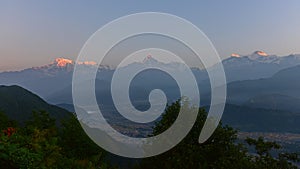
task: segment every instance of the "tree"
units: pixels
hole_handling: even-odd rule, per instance
[[[256,155],[253,159],[256,165],[257,169],[263,168],[267,168],[282,169],[282,168],[287,169],[296,169],[297,167],[293,165],[293,162],[298,162],[299,158],[297,153],[279,153],[278,157],[274,158],[270,153],[272,149],[278,150],[282,147],[281,146],[275,142],[265,141],[262,136],[257,139],[248,138],[245,140],[250,146],[254,146],[256,151],[257,157]]]
[[[100,160],[96,157],[102,156],[103,151],[97,151],[101,148],[94,146],[96,145],[91,146],[92,143],[80,127],[80,124],[72,116],[71,120],[66,120],[64,127],[60,128],[56,127],[56,120],[50,117],[48,112],[42,111],[40,112],[33,112],[31,119],[26,122],[24,127],[17,128],[15,132],[9,135],[4,133],[0,134],[0,168],[11,169],[19,168],[23,169],[58,168],[56,169],[65,168],[72,168],[76,169],[87,168],[108,168],[109,166],[105,163],[99,164]],[[5,123],[4,128],[7,128],[9,119],[3,115],[0,120]],[[63,139],[67,139],[67,144],[61,144]],[[99,156],[94,152],[98,152]],[[65,133],[61,135],[58,133]]]
[[[60,153],[61,149],[57,144],[58,139],[57,134],[57,129],[55,125],[55,119],[50,118],[49,113],[43,111],[39,112],[33,112],[31,119],[27,121],[25,127],[15,129],[17,132],[10,136],[9,135],[1,137],[2,153],[3,160],[8,164],[7,168],[53,168],[53,166],[59,166],[62,162],[63,157]]]
[[[0,130],[7,129],[9,127],[15,127],[17,126],[17,122],[9,119],[4,113],[0,111]]]
[[[225,169],[229,168],[234,169],[239,169],[272,168],[280,168],[282,164],[287,162],[287,157],[282,157],[277,160],[270,156],[269,156],[272,160],[267,164],[272,164],[269,166],[262,166],[260,163],[262,156],[251,155],[245,145],[237,142],[237,131],[228,126],[224,126],[220,123],[211,137],[203,144],[198,144],[198,138],[207,116],[206,110],[200,108],[196,122],[188,135],[174,148],[158,156],[143,159],[137,168],[147,169],[149,168],[153,169],[158,168],[171,169],[178,168],[183,169],[210,168]],[[162,118],[155,126],[152,135],[157,135],[170,127],[177,117],[181,106],[186,106],[184,102],[177,101],[168,107],[162,116]],[[260,148],[260,152],[268,155],[270,148],[277,147],[277,144],[273,144],[265,143]],[[253,139],[251,143],[255,144],[256,143]],[[294,167],[290,162],[288,165]],[[264,149],[266,145],[268,148]]]
[[[103,161],[106,154],[104,150],[102,149],[91,140],[85,133],[76,117],[73,115],[68,118],[62,121],[62,125],[61,134],[60,132],[61,139],[60,144],[63,149],[64,155],[69,158],[74,158],[83,160],[92,161],[96,166],[100,166],[104,163]]]

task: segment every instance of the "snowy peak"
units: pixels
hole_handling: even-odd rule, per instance
[[[75,63],[79,65],[82,65],[93,66],[97,65],[97,63],[93,61],[80,61],[76,62],[70,59],[60,57],[58,58],[57,58],[50,64],[47,66],[55,66],[60,68],[64,67],[73,66],[75,65]]]
[[[280,67],[285,68],[293,66],[298,65],[300,64],[300,55],[298,54],[293,54],[286,56],[284,56],[270,55],[265,52],[261,51],[256,51],[249,55],[240,55],[235,53],[231,54],[231,57],[223,60],[223,63],[225,67],[230,67],[234,68],[238,67],[242,67],[246,65],[249,65],[253,67],[255,65],[264,64],[265,66],[270,65],[277,67]]]
[[[241,56],[240,55],[236,53],[232,53],[231,56],[231,57],[240,58]]]
[[[54,64],[58,67],[64,67],[68,64],[73,64],[74,62],[72,60],[63,58],[56,58],[54,62]]]
[[[148,60],[153,59],[152,56],[153,55],[148,54],[150,55],[148,55],[144,58],[143,63],[144,63]]]
[[[270,55],[262,51],[257,51],[252,54],[248,56],[246,56],[250,59],[258,62],[269,63],[279,64],[282,59],[284,59],[284,57],[279,57],[276,55]]]
[[[75,65],[82,65],[82,66],[87,68],[91,66],[96,66],[96,62],[92,61],[88,61],[76,62],[70,59],[69,59],[61,57],[54,59],[54,61],[49,64],[37,67],[35,67],[27,69],[28,70],[36,70],[45,74],[53,76],[54,75],[61,73],[66,73],[73,72]]]
[[[232,53],[231,56],[232,58],[236,58],[247,57],[252,60],[261,59],[261,57],[267,57],[271,55],[269,55],[265,52],[261,51],[256,51],[251,54],[249,55],[244,55],[242,56],[236,53]]]
[[[152,55],[147,55],[144,59],[142,63],[145,64],[157,64],[159,61],[153,58]]]
[[[256,51],[251,55],[257,55],[265,57],[270,56],[268,54],[262,51]]]
[[[244,63],[247,62],[246,59],[247,61],[253,63],[251,62],[268,63],[274,63],[278,64],[283,58],[284,57],[279,57],[275,55],[270,55],[263,51],[259,50],[258,50],[249,55],[241,55],[234,53],[230,55],[232,56],[228,59],[223,60],[223,62],[227,62],[227,60],[231,60],[229,61],[232,62],[239,61]],[[238,58],[240,59],[235,59]]]
[[[81,62],[77,62],[77,64],[82,65],[86,65],[95,66],[97,63],[93,61],[85,61]]]

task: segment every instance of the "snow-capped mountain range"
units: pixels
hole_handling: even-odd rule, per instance
[[[269,55],[262,51],[256,51],[249,55],[243,55],[233,54],[228,58],[222,61],[225,70],[227,81],[229,82],[233,81],[246,80],[265,78],[269,77],[273,75],[277,72],[283,69],[295,66],[300,64],[300,54],[293,54],[286,56]]]
[[[60,58],[56,58],[53,62],[43,66],[35,67],[30,68],[19,71],[15,71],[5,72],[0,73],[0,84],[5,85],[18,85],[23,87],[45,98],[49,95],[58,90],[67,86],[69,86],[72,80],[72,75],[74,68],[75,64],[79,64],[87,70],[96,64],[93,62],[84,62],[76,63],[70,59]]]
[[[222,62],[225,63],[229,61],[238,61],[242,59],[247,59],[250,61],[262,63],[270,63],[282,65],[286,66],[290,66],[287,64],[292,64],[296,62],[296,63],[300,61],[300,55],[298,54],[293,54],[286,56],[278,57],[280,56],[274,55],[269,55],[266,53],[262,51],[255,51],[255,52],[249,55],[246,55],[242,56],[238,54],[235,53],[231,54],[231,57],[227,59],[226,59]]]
[[[90,68],[95,68],[96,63],[92,61],[77,62],[63,58],[57,58],[51,63],[43,66],[30,68],[20,71],[4,72],[0,73],[0,84],[5,85],[10,85],[14,84],[19,85],[41,96],[46,99],[51,95],[53,101],[53,93],[59,93],[67,88],[70,88],[72,80],[72,75],[75,64],[81,67],[88,72]],[[249,55],[245,55],[233,54],[228,58],[222,61],[228,82],[246,80],[250,80],[270,77],[279,71],[283,69],[295,66],[300,64],[300,55],[294,54],[281,57],[274,55],[269,55],[262,51],[257,51]],[[143,61],[132,63],[121,68],[124,69],[131,69],[134,67],[142,67],[146,65],[154,65],[177,71],[185,71],[186,67],[179,63],[175,62],[165,63],[157,61],[155,58],[147,56]],[[103,81],[110,82],[114,69],[108,66],[101,66],[98,70],[97,79]],[[207,73],[205,70],[201,70],[196,68],[191,68],[194,74],[198,83],[203,86],[209,85]],[[145,81],[141,80],[139,86],[144,86]],[[169,85],[168,80],[164,83]],[[151,77],[149,73],[148,73],[147,77]],[[214,69],[212,67],[208,69]],[[162,79],[165,76],[161,76]]]

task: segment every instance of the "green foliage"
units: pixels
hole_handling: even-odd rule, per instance
[[[9,119],[5,114],[0,111],[0,130],[6,129],[8,127],[15,127],[17,126],[17,122]]]
[[[89,157],[94,160],[94,162],[100,161],[104,156],[104,151],[97,145],[91,140],[89,138],[83,130],[79,122],[76,118],[75,116],[70,116],[69,118],[62,121],[61,140],[60,144],[64,151],[66,156],[70,158],[71,157],[81,159],[85,159]]]
[[[47,129],[54,129],[56,128],[55,123],[56,120],[54,118],[50,117],[50,115],[49,113],[45,111],[41,111],[37,112],[38,111],[33,111],[31,118],[26,122],[25,121],[26,127],[26,128],[31,129],[42,129],[40,130]]]
[[[178,168],[182,169],[199,168],[236,169],[242,169],[275,168],[291,168],[295,167],[288,161],[293,158],[298,159],[297,155],[290,156],[286,154],[282,154],[279,158],[275,158],[270,155],[270,150],[274,148],[278,149],[280,146],[273,142],[262,142],[261,139],[256,140],[252,139],[253,140],[248,139],[248,143],[251,145],[256,145],[257,155],[251,155],[245,145],[237,143],[237,131],[230,127],[219,124],[213,135],[203,144],[199,144],[198,141],[199,135],[206,119],[207,114],[204,109],[199,109],[197,120],[189,134],[174,148],[165,153],[157,156],[144,159],[137,168],[150,169],[162,168],[167,169],[171,169]],[[160,134],[171,126],[177,117],[181,106],[187,106],[181,104],[187,104],[177,101],[166,109],[161,120],[156,125],[153,131],[153,135]]]
[[[298,154],[294,153],[280,153],[278,158],[274,158],[271,154],[270,151],[274,149],[277,150],[281,148],[281,146],[275,142],[272,142],[266,141],[261,137],[260,137],[256,140],[257,139],[248,138],[245,140],[250,146],[254,146],[257,154],[258,155],[252,158],[255,163],[255,168],[259,169],[262,168],[266,168],[283,169],[281,168],[288,169],[295,169],[298,167],[294,166],[292,162],[298,162],[299,160]]]
[[[0,164],[1,168],[10,169],[18,168],[23,169],[32,169],[55,168],[59,169],[64,168],[72,168],[76,169],[89,168],[110,168],[102,159],[104,151],[94,144],[84,133],[75,117],[71,117],[63,122],[64,125],[60,128],[57,128],[56,124],[56,120],[50,117],[49,113],[42,111],[40,112],[33,112],[32,117],[27,121],[25,126],[17,128],[13,134],[9,135],[2,133],[0,135]],[[1,121],[5,129],[5,125],[9,124],[9,120],[4,114],[0,114]]]
[[[70,115],[62,121],[60,126],[57,126],[56,120],[43,110],[39,112],[33,112],[31,118],[27,121],[23,127],[19,127],[2,113],[0,113],[0,164],[1,168],[10,169],[24,168],[32,169],[55,168],[53,169],[70,168],[78,169],[87,168],[102,168],[100,169],[112,168],[105,160],[106,152],[93,143],[85,133],[75,116]],[[255,148],[256,153],[250,153],[245,144],[237,143],[237,131],[230,127],[219,124],[213,135],[203,144],[198,144],[198,138],[207,116],[207,114],[204,109],[196,109],[199,111],[196,122],[188,135],[174,148],[160,155],[142,160],[135,168],[150,169],[162,168],[169,169],[179,168],[182,169],[198,168],[235,169],[266,169],[270,168],[275,169],[285,169],[298,168],[292,164],[300,160],[297,153],[279,153],[276,157],[272,154],[272,150],[278,150],[282,147],[274,142],[270,142],[266,141],[262,138],[254,139],[249,138],[245,140],[248,145]],[[153,129],[153,135],[159,134],[165,131],[173,124],[177,117],[181,106],[188,107],[186,102],[180,102],[178,101],[167,108],[161,119]]]

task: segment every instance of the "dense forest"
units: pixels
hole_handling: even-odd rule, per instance
[[[297,168],[297,162],[299,162],[299,157],[297,153],[287,153],[280,151],[281,147],[278,143],[266,141],[261,137],[257,139],[248,138],[242,141],[237,141],[237,131],[231,127],[220,124],[211,138],[203,144],[198,144],[198,137],[202,127],[206,118],[206,110],[200,107],[197,120],[194,126],[188,135],[174,148],[158,156],[136,160],[119,157],[112,161],[109,157],[113,156],[99,147],[86,135],[76,117],[72,113],[59,122],[46,111],[34,111],[29,119],[23,124],[19,124],[15,121],[9,119],[4,113],[0,113],[0,168],[6,169],[29,168],[75,168],[73,169],[96,168],[102,169],[111,168],[119,168],[150,169],[162,168],[169,169],[178,168],[182,169],[199,168],[215,168],[220,169],[224,168],[239,169],[243,168],[248,169],[258,169],[265,168],[280,169]],[[178,100],[167,108],[160,121],[155,124],[152,135],[156,135],[164,131],[173,123],[177,117],[181,104]],[[274,150],[279,153],[270,153]],[[121,165],[118,161],[118,159],[123,162]],[[124,165],[124,160],[129,163]],[[252,147],[253,151],[249,151]]]

